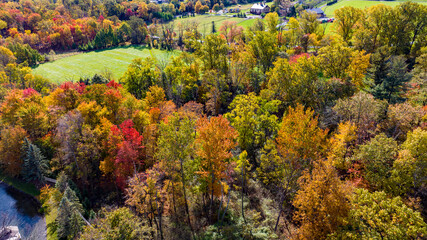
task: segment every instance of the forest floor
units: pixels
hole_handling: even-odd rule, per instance
[[[150,49],[144,46],[128,45],[130,46],[125,46],[87,52],[64,57],[54,61],[41,64],[33,69],[33,74],[40,75],[50,80],[55,83],[61,83],[67,81],[78,81],[80,78],[91,77],[95,74],[106,73],[106,72],[111,73],[114,79],[119,79],[124,74],[132,60],[139,58],[144,58],[152,56],[159,59],[168,58],[173,55],[177,55],[178,51],[169,52],[156,49]]]

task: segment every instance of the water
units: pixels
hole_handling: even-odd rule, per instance
[[[7,225],[11,225],[18,226],[21,235],[23,239],[46,239],[46,226],[44,218],[39,212],[40,204],[31,196],[19,191],[14,188],[1,183],[0,184],[0,228],[4,222]]]

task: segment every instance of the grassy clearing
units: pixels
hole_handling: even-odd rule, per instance
[[[27,183],[21,180],[4,175],[6,174],[0,173],[0,181],[1,181],[9,185],[14,187],[19,190],[28,194],[35,197],[39,195],[41,193],[40,192],[33,184]]]
[[[196,15],[195,17],[179,18],[175,19],[174,22],[175,32],[177,29],[178,23],[185,24],[189,22],[198,22],[199,24],[198,30],[203,34],[210,34],[212,29],[212,22],[215,22],[215,25],[217,32],[224,21],[232,21],[236,22],[240,26],[246,28],[252,25],[255,19],[249,19],[233,17],[232,16],[238,13],[230,13],[222,15],[209,14],[201,15]],[[245,13],[248,15],[252,15],[249,13],[251,6],[252,8],[253,3],[248,4],[236,5],[226,7],[227,9],[238,8],[241,10],[241,13]],[[270,2],[266,4],[270,6],[274,3]]]
[[[237,24],[239,26],[241,26],[245,29],[253,25],[253,23],[257,20],[255,19],[250,19],[246,20]],[[262,21],[264,20],[262,19],[261,19]]]
[[[387,5],[393,7],[398,5],[404,2],[405,1],[375,1],[355,0],[342,0],[344,1],[339,1],[339,2],[330,6],[326,6],[322,8],[327,16],[329,17],[333,17],[334,15],[334,11],[339,8],[346,6],[350,6],[361,9],[372,6],[376,5],[381,4]],[[420,1],[415,1],[421,4],[426,4],[427,6],[427,0],[424,0]]]
[[[191,22],[195,22],[199,23],[198,29],[202,34],[206,35],[211,33],[212,31],[212,22],[215,22],[215,25],[217,32],[224,21],[233,21],[237,23],[240,23],[247,20],[243,18],[231,17],[223,15],[224,16],[219,16],[211,14],[207,14],[205,15],[196,15],[195,17],[183,18],[179,18],[175,20],[174,21],[174,22],[175,32],[179,23],[184,24],[184,25]]]
[[[118,47],[110,49],[89,52],[63,58],[56,61],[45,63],[38,66],[37,68],[33,69],[33,73],[47,78],[56,83],[61,83],[67,81],[77,81],[81,77],[91,77],[95,74],[108,70],[112,73],[114,78],[117,79],[121,77],[133,59],[153,56],[157,58],[168,58],[173,55],[177,55],[179,51],[170,52],[153,49],[151,50],[145,47],[137,46],[127,46],[123,47]]]
[[[57,209],[53,207],[49,213],[45,215],[46,225],[48,225],[56,220],[57,214]],[[47,240],[57,240],[58,238],[57,233],[55,232],[53,233],[47,229]]]

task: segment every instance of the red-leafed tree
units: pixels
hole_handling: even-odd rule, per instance
[[[142,142],[143,138],[134,127],[132,120],[126,120],[119,126],[112,126],[106,145],[109,155],[101,165],[101,170],[105,173],[110,173],[114,174],[117,184],[120,188],[124,188],[127,177],[131,176],[139,171],[143,165],[143,148]]]

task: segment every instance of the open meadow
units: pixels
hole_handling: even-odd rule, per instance
[[[346,6],[350,6],[361,9],[372,6],[380,4],[388,5],[389,6],[394,7],[400,4],[405,1],[376,1],[356,0],[342,0],[335,4],[329,6],[325,6],[322,8],[324,11],[327,17],[333,17],[334,15],[334,11],[339,8]],[[427,5],[427,1],[414,1],[418,3]]]
[[[84,53],[60,59],[55,61],[42,64],[33,69],[33,73],[44,77],[56,83],[61,83],[67,81],[74,81],[79,80],[80,77],[91,77],[95,74],[108,70],[112,73],[114,78],[117,79],[121,77],[133,59],[153,56],[157,58],[168,58],[172,55],[177,55],[179,51],[171,52],[163,51],[155,49],[149,49],[145,47],[130,45],[132,46],[119,47],[103,50]]]

